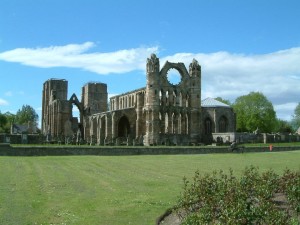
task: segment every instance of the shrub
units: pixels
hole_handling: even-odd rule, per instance
[[[234,175],[231,169],[227,175],[221,170],[218,172],[214,171],[210,174],[201,175],[197,170],[191,182],[184,178],[184,184],[182,193],[175,208],[176,212],[183,222],[184,225],[211,224],[299,224],[300,202],[300,173],[286,170],[281,177],[270,170],[260,174],[258,168],[251,166],[246,168],[239,179]],[[286,201],[287,207],[282,207],[283,202],[276,201],[275,196],[281,196]]]

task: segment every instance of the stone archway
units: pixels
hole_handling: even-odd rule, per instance
[[[127,138],[130,133],[130,124],[128,118],[126,116],[122,116],[119,121],[118,124],[118,137],[123,137]]]
[[[71,102],[72,108],[74,104],[78,109],[79,113],[79,121],[75,122],[77,123],[77,127],[80,131],[81,135],[81,137],[85,137],[85,128],[86,124],[84,124],[83,117],[83,108],[81,103],[78,99],[75,93],[73,93],[69,100],[70,104]],[[73,118],[73,113],[71,115]],[[75,126],[75,124],[72,125]],[[73,131],[76,132],[78,131]]]

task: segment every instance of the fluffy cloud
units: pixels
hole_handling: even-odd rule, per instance
[[[278,118],[280,118],[286,120],[290,120],[292,115],[294,114],[294,111],[296,107],[299,104],[295,102],[291,102],[289,103],[274,105],[274,108],[277,113]]]
[[[143,47],[116,51],[117,52],[101,53],[98,52],[86,53],[96,45],[92,42],[87,42],[82,44],[71,44],[64,46],[55,46],[44,48],[36,48],[32,49],[28,48],[20,48],[0,53],[0,60],[20,63],[24,65],[46,68],[55,67],[61,67],[80,68],[89,71],[101,74],[118,73],[123,73],[138,69],[143,69],[145,66],[145,60],[152,52],[157,52],[158,48],[154,47],[147,48]]]
[[[14,96],[13,95],[12,91],[7,91],[5,94],[5,96],[12,97],[10,96]]]
[[[184,62],[187,67],[194,57],[202,65],[202,98],[219,96],[225,99],[228,99],[233,102],[237,97],[247,94],[252,91],[258,91],[263,93],[273,104],[279,117],[288,120],[292,114],[299,100],[300,87],[298,84],[300,77],[300,48],[292,48],[285,50],[267,54],[255,55],[233,54],[226,52],[219,52],[207,54],[200,53],[196,54],[188,53],[181,53],[169,56],[163,57],[161,61]]]
[[[8,103],[6,100],[0,98],[0,106],[4,106],[9,104]]]
[[[252,91],[258,91],[263,93],[273,103],[278,115],[282,118],[287,119],[292,114],[295,107],[300,101],[299,97],[300,89],[298,83],[300,79],[300,47],[288,49],[266,54],[253,55],[237,54],[226,52],[204,53],[179,53],[172,55],[160,57],[161,67],[167,59],[169,62],[184,62],[187,67],[193,58],[197,59],[202,67],[202,98],[209,97],[221,97],[229,100],[233,102],[237,97],[247,94]],[[146,59],[152,53],[158,53],[158,47],[143,47],[104,53],[100,52],[90,52],[96,45],[92,42],[87,42],[82,44],[72,44],[64,46],[55,46],[44,48],[20,48],[0,53],[0,60],[20,63],[26,65],[45,68],[54,67],[65,67],[78,68],[100,74],[122,73],[139,70],[145,70],[145,63]],[[4,99],[0,104],[5,104]]]
[[[281,103],[285,103],[287,94],[296,98],[295,93],[299,93],[300,88],[296,81],[300,79],[300,63],[296,63],[300,61],[300,47],[276,52],[270,54],[258,55],[253,55],[231,54],[227,52],[220,52],[208,54],[199,54],[183,53],[165,57],[162,59],[176,62],[177,61],[181,61],[188,65],[194,57],[202,65],[202,85],[204,94],[206,94],[228,98],[238,95],[249,93],[251,91],[260,91],[272,98],[279,97],[281,94]]]

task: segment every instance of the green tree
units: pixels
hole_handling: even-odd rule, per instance
[[[28,122],[32,122],[37,123],[38,121],[38,115],[32,107],[28,105],[23,105],[22,108],[17,111],[15,118],[15,123],[20,124],[27,124]]]
[[[6,132],[5,131],[5,127],[7,123],[7,119],[5,115],[0,112],[0,133]]]
[[[237,131],[246,131],[250,132],[256,130],[258,127],[261,132],[272,132],[276,128],[277,122],[276,113],[271,102],[260,92],[251,92],[247,95],[238,97],[233,105],[233,107],[237,117]]]
[[[297,130],[300,126],[300,103],[298,103],[298,104],[294,110],[294,113],[292,117],[292,125],[295,130]]]
[[[214,99],[223,103],[231,106],[232,105],[230,101],[222,98],[220,97],[218,97]]]
[[[3,115],[5,115],[7,119],[7,121],[9,124],[14,123],[16,115],[13,114],[9,112],[7,112]]]
[[[277,121],[277,127],[276,132],[287,133],[293,133],[295,129],[293,128],[291,123],[287,121],[279,119]]]

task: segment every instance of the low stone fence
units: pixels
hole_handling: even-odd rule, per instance
[[[42,143],[43,138],[44,137],[38,134],[9,134],[1,133],[0,136],[0,143],[20,144],[37,144]]]
[[[263,133],[256,134],[254,133],[229,132],[228,132],[224,133],[214,133],[212,134],[212,138],[214,143],[231,143],[234,141],[240,143],[282,143],[287,142],[285,143],[292,142],[298,142],[300,141],[300,137],[298,134],[280,133],[273,134]]]
[[[79,146],[81,147],[73,146],[19,146],[13,147],[8,144],[0,144],[0,156],[56,156],[79,155],[92,155],[105,156],[140,155],[162,155],[166,154],[170,155],[183,154],[200,154],[223,153],[232,153],[228,149],[228,147],[215,147],[211,146],[207,147],[200,146],[194,147],[152,147],[91,147]],[[269,152],[271,147],[248,147],[244,149],[244,152]],[[300,146],[290,146],[288,147],[274,147],[270,150],[275,151],[287,151],[300,150]]]

